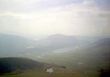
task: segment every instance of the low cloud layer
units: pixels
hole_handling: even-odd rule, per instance
[[[22,0],[1,0],[0,3],[0,32],[3,33],[13,33],[21,35],[37,35],[39,36],[44,35],[59,34],[74,35],[101,36],[110,36],[110,30],[109,32],[110,26],[109,27],[110,21],[109,23],[110,14],[109,5],[104,5],[110,3],[109,0],[102,1],[102,0],[62,0]],[[105,3],[102,3],[103,2]]]

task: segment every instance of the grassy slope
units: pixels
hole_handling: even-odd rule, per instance
[[[1,76],[0,77],[88,77],[88,75],[84,73],[80,72],[78,72],[68,71],[68,70],[64,72],[58,71],[51,74],[49,74],[43,71],[44,72],[39,72],[35,70],[30,70],[32,71],[27,71],[23,73],[19,74],[8,74]],[[93,75],[89,75],[89,77],[97,77],[97,74]]]
[[[61,54],[51,54],[46,56],[45,58],[41,59],[42,60],[46,62],[48,62],[58,64],[67,66],[71,67],[75,68],[74,67],[78,65],[78,62],[80,66],[81,64],[79,62],[85,63],[81,65],[87,65],[85,66],[92,67],[92,68],[96,66],[102,67],[107,65],[105,64],[109,64],[110,63],[109,58],[110,60],[110,51],[109,53],[110,49],[109,47],[106,47],[102,46],[104,47],[99,47],[93,48],[95,47],[91,48],[93,47],[85,49],[77,49],[73,51],[70,51],[68,54],[68,52]]]
[[[104,68],[108,67],[110,63],[109,59],[110,59],[109,55],[110,51],[109,53],[110,48],[105,46],[106,47],[102,46],[104,47],[99,47],[83,49],[78,49],[74,50],[74,52],[71,51],[71,52],[63,54],[55,54],[51,55],[53,54],[47,56],[43,61],[57,64],[66,66],[73,69],[79,73],[77,74],[81,74],[81,77],[83,77],[83,74],[80,72],[87,73],[88,76],[89,74],[89,77],[95,77],[95,75],[97,75],[99,70],[102,68]]]

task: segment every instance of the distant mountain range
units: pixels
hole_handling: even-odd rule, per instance
[[[52,35],[45,38],[43,38],[39,40],[31,40],[20,36],[5,34],[0,34],[0,57],[12,57],[21,56],[32,57],[32,56],[36,58],[41,55],[41,56],[49,53],[58,52],[56,51],[61,52],[59,51],[63,52],[63,50],[68,51],[76,49],[74,48],[79,48],[83,47],[84,48],[88,48],[89,46],[93,46],[97,45],[102,46],[104,44],[108,44],[109,47],[110,42],[110,38],[100,37],[88,37],[84,36],[86,37],[82,36],[83,37],[79,36],[69,36],[58,34]]]
[[[93,69],[91,70],[93,71],[99,68],[104,68],[110,65],[110,37],[98,37],[80,36],[68,36],[59,34],[53,35],[37,40],[31,40],[20,36],[4,34],[0,34],[0,57],[24,57],[30,58],[35,60],[44,62],[52,64],[51,63],[57,64],[62,66],[70,67],[74,69],[81,69],[84,71]],[[23,70],[24,69],[27,69],[27,67],[32,68],[36,66],[36,62],[32,62],[31,60],[20,59],[20,63],[18,58],[14,59],[8,59],[9,67],[11,61],[13,66],[14,63],[12,63],[16,60],[17,60],[17,64],[22,63],[23,60],[26,64],[26,67],[26,68],[23,66]],[[7,61],[7,59],[6,58],[4,59],[0,59],[0,63],[6,63],[3,61]],[[20,67],[21,70],[23,65],[25,65],[25,64],[23,64],[15,66],[15,68]],[[4,69],[6,64],[0,64],[1,67],[3,67],[4,71],[8,71]],[[14,68],[13,69],[10,68],[12,71]],[[38,63],[37,63],[38,65],[40,64]],[[25,62],[29,62],[27,63]],[[1,69],[3,68],[0,68]]]
[[[15,56],[20,53],[27,51],[26,47],[31,45],[32,44],[32,40],[26,39],[26,38],[14,35],[2,34],[0,34],[0,57],[2,57],[7,56],[5,57],[11,56]]]

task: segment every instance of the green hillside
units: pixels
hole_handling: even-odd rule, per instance
[[[19,73],[23,72],[27,70],[32,70],[33,69],[40,70],[44,68],[44,64],[36,61],[34,61],[30,59],[23,58],[19,58],[15,57],[17,58],[12,57],[9,57],[5,58],[0,58],[0,74],[10,73],[14,72],[12,73]]]

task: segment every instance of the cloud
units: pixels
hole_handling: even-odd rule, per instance
[[[88,5],[93,5],[97,3],[95,1],[97,0],[83,0],[83,4]]]
[[[32,7],[34,7],[31,5],[36,3],[36,5],[40,4],[38,3],[45,0],[0,0],[0,11],[3,12],[8,12],[6,11],[13,12],[27,12],[31,11]],[[38,9],[38,8],[37,7],[37,9]],[[34,8],[34,10],[35,10],[35,9]]]
[[[32,46],[25,47],[28,49],[32,49],[36,47],[33,46]]]
[[[94,7],[96,4],[97,6],[98,8],[99,6],[97,4],[102,4],[101,0],[100,1],[96,0],[0,0],[0,12],[21,12],[19,13],[23,12],[21,13],[25,12],[24,13],[30,12],[28,13],[32,12],[36,12],[44,10],[46,10],[59,7],[65,7],[69,5],[74,5],[72,4],[76,5],[79,4],[77,5],[83,4],[83,6],[87,7],[91,7],[89,6]]]
[[[84,5],[92,3],[90,2],[86,2],[86,4],[81,3],[75,4],[71,4],[63,6],[53,7],[46,10],[38,11],[39,10],[35,11],[27,12],[9,11],[1,12],[0,15],[0,32],[11,33],[15,33],[23,35],[39,35],[37,36],[43,35],[47,35],[59,33],[59,34],[74,35],[109,35],[110,33],[109,28],[110,28],[109,24],[110,12],[109,10],[103,10],[96,7],[98,6],[90,7],[88,9],[88,7]],[[20,6],[22,6],[24,7],[28,5],[27,2]],[[26,0],[21,1],[21,0],[19,2],[19,3],[17,1],[19,0],[14,0],[19,4],[20,3],[24,3],[22,2]],[[16,9],[16,6],[14,9],[14,6],[12,10]],[[23,9],[24,8],[20,8],[19,10]],[[32,7],[28,7],[30,8],[34,7],[32,5]],[[34,10],[36,8],[32,9]],[[34,0],[33,1],[35,4]],[[30,5],[30,3],[28,4]],[[17,9],[18,11],[18,8]]]

